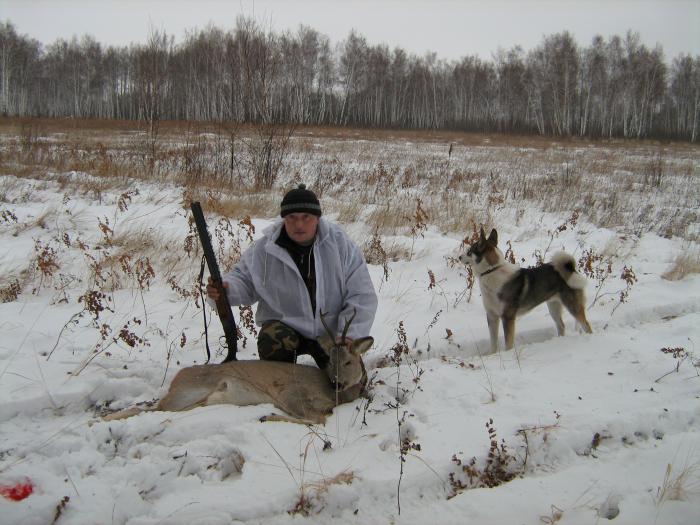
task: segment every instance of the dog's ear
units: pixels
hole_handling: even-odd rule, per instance
[[[481,226],[480,231],[480,238],[482,242],[486,241],[486,238],[485,233],[483,227],[484,226]]]
[[[495,245],[499,244],[498,243],[498,235],[496,229],[492,229],[492,230],[488,239],[488,241],[492,242]]]

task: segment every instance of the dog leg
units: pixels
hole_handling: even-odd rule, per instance
[[[498,350],[498,335],[499,323],[500,319],[497,315],[487,312],[487,321],[489,329],[491,350],[491,353],[496,353]]]
[[[515,321],[515,317],[502,317],[503,329],[505,341],[505,346],[506,350],[510,350],[514,348]]]
[[[586,317],[585,310],[582,306],[578,312],[577,310],[577,315],[575,317],[580,327],[587,333],[592,333],[592,329]]]
[[[579,291],[572,295],[574,296],[564,301],[564,305],[572,316],[576,319],[578,325],[587,333],[592,333],[592,329],[586,317],[585,308],[585,296]]]
[[[565,336],[565,325],[562,318],[562,303],[558,300],[553,300],[548,302],[547,303],[548,309],[551,316],[555,323],[557,328],[557,332],[559,336]]]

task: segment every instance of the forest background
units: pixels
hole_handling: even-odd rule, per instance
[[[682,139],[697,142],[700,111],[700,57],[682,53],[666,62],[661,44],[649,49],[637,33],[595,38],[584,47],[567,31],[544,36],[534,49],[513,48],[496,50],[489,61],[474,55],[447,61],[430,52],[421,57],[383,44],[371,46],[361,34],[353,32],[335,46],[325,34],[301,25],[296,32],[268,30],[252,18],[240,16],[229,30],[212,25],[187,32],[179,44],[166,31],[152,28],[146,42],[120,46],[105,46],[90,35],[57,40],[45,46],[30,36],[18,33],[10,20],[0,24],[0,115],[15,117],[60,117],[145,120],[153,134],[156,122],[167,120],[424,129],[519,133],[560,136]]]

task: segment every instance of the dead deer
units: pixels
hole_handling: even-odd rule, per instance
[[[144,410],[169,411],[185,411],[196,407],[220,404],[230,404],[241,406],[270,403],[287,415],[272,414],[261,419],[263,421],[285,421],[306,424],[318,423],[324,424],[327,417],[337,405],[352,401],[360,397],[367,383],[367,376],[361,356],[373,345],[373,337],[367,337],[351,341],[345,339],[354,315],[346,322],[338,343],[321,314],[321,319],[328,334],[317,340],[330,359],[324,371],[316,367],[282,362],[254,360],[232,361],[221,364],[193,366],[181,369],[174,378],[167,393],[154,407]],[[144,411],[136,406],[106,416],[102,419],[108,421],[126,418]]]

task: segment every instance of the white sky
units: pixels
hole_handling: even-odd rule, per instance
[[[119,0],[0,0],[0,20],[12,22],[20,33],[28,35],[46,44],[61,38],[90,34],[105,45],[123,45],[133,42],[145,42],[150,25],[167,31],[181,41],[186,29],[203,28],[210,22],[224,30],[233,27],[236,16],[242,14],[253,16],[266,27],[278,32],[305,24],[330,37],[333,43],[340,42],[353,28],[372,44],[386,43],[390,48],[398,46],[412,53],[422,55],[428,51],[435,51],[439,58],[454,59],[474,53],[488,60],[497,49],[520,45],[526,50],[532,49],[542,41],[543,36],[569,29],[580,46],[588,46],[594,34],[623,36],[628,29],[639,32],[646,46],[662,45],[667,59],[672,59],[680,53],[700,54],[700,0],[437,0],[433,1],[399,0]]]

